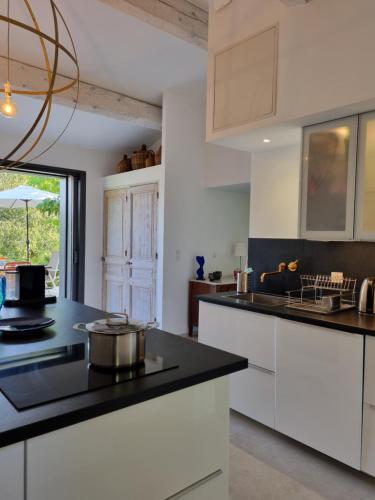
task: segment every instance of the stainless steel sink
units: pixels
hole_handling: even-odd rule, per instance
[[[274,306],[287,305],[288,301],[287,297],[275,295],[260,293],[233,293],[231,294],[221,295],[221,297],[231,300],[244,302],[262,305],[270,306]]]

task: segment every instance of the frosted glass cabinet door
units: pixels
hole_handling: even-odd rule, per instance
[[[304,128],[304,136],[302,166],[301,237],[315,239],[353,239],[356,161],[358,117],[353,117],[342,119]]]
[[[359,129],[358,162],[356,206],[357,211],[356,220],[355,235],[356,239],[367,240],[375,240],[375,112],[371,112],[360,116]]]

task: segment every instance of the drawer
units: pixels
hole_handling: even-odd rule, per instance
[[[230,375],[230,404],[231,408],[272,428],[275,428],[275,374],[271,372],[257,367],[249,366],[248,369]]]
[[[364,402],[375,405],[375,337],[366,336],[365,343],[365,372],[364,395]]]
[[[228,332],[230,336],[229,340],[230,352],[248,358],[250,364],[255,365],[275,372],[275,341],[276,317],[272,316],[234,309],[230,309],[232,322],[232,332]]]
[[[375,477],[375,407],[364,403],[363,410],[363,419],[362,442],[362,449],[361,470]]]
[[[194,484],[178,493],[167,498],[166,500],[228,500],[229,492],[229,487],[226,475],[222,470],[218,470]]]
[[[275,371],[275,339],[276,319],[275,317],[204,302],[200,302],[199,319],[199,340],[204,343],[235,354],[248,358],[250,364],[273,371]]]

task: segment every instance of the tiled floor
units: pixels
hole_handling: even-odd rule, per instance
[[[230,491],[232,500],[375,500],[375,480],[325,456],[235,412],[231,412]]]

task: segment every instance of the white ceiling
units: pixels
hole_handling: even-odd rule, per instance
[[[77,110],[68,128],[59,142],[75,145],[90,149],[115,152],[119,154],[130,153],[139,148],[141,143],[146,143],[149,147],[160,138],[160,132],[140,127],[128,122]],[[31,126],[40,108],[40,101],[22,96],[17,96],[18,113],[16,117],[10,119],[0,116],[0,131],[19,137]],[[50,120],[44,138],[51,143],[60,133],[69,119],[72,109],[59,105],[54,105]]]
[[[81,75],[81,80],[155,104],[161,105],[163,91],[180,83],[204,77],[206,72],[207,52],[180,39],[156,29],[97,0],[59,0],[58,5],[62,12],[74,39],[79,60]],[[12,28],[11,49],[11,56],[17,59],[27,61],[38,66],[43,66],[41,50],[36,37],[17,28]],[[32,4],[42,30],[52,34],[52,14],[45,1],[39,1]],[[11,16],[29,23],[22,0],[11,0]],[[59,68],[62,74],[72,74],[73,67],[64,55]],[[5,46],[5,29],[0,29],[0,49]],[[66,32],[60,33],[63,41],[70,48]],[[4,0],[0,0],[0,8],[4,4]]]
[[[58,5],[72,34],[78,55],[81,74],[81,80],[158,105],[162,105],[162,93],[166,89],[187,81],[205,78],[207,59],[206,51],[156,29],[147,24],[114,9],[97,0],[59,0]],[[72,122],[60,142],[78,145],[85,147],[122,153],[131,152],[142,143],[150,145],[160,138],[160,132],[140,127],[127,122],[77,110]],[[43,66],[38,38],[17,28],[11,27],[11,57],[41,67]],[[11,120],[0,117],[0,131],[17,135],[24,134],[39,110],[39,101],[33,99],[16,96],[20,114]],[[45,137],[49,140],[54,139],[69,117],[69,109],[55,104]],[[46,1],[34,1],[32,5],[39,22],[41,30],[52,35],[52,15]],[[13,0],[10,4],[12,17],[30,24],[30,19],[26,18],[23,0]],[[60,58],[59,73],[73,75],[73,66],[65,56]],[[6,31],[0,23],[0,53],[5,54]],[[70,49],[69,41],[65,32],[61,32],[62,42]],[[0,0],[0,12],[3,13],[6,5],[5,0]],[[0,81],[5,80],[6,75],[0,75]],[[48,49],[52,56],[52,46]]]

